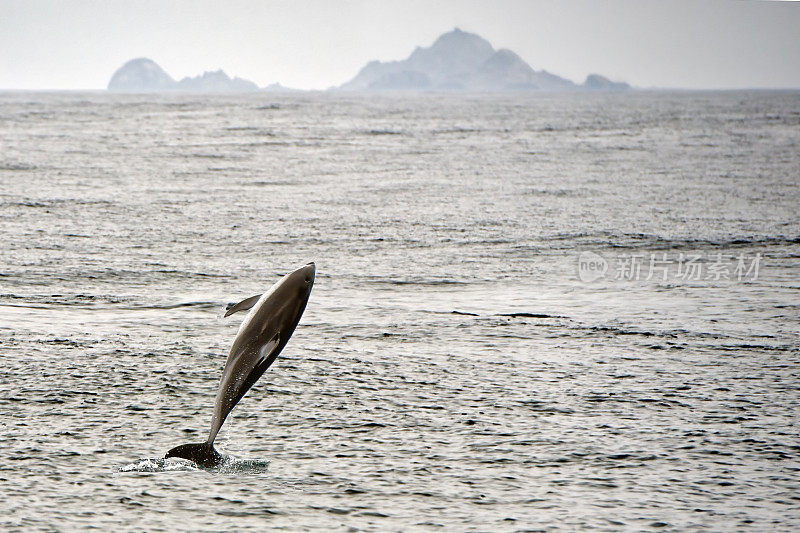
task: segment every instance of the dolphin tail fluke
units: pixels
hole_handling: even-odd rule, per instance
[[[187,444],[178,446],[168,451],[164,458],[176,457],[190,460],[199,466],[205,468],[209,468],[217,466],[221,463],[223,458],[211,444],[205,443]]]

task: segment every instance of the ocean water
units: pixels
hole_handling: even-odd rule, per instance
[[[381,531],[720,530],[791,531],[800,527],[800,92],[658,93],[642,94],[370,97],[322,94],[221,96],[0,93],[0,414],[0,529],[8,531],[221,531],[306,530]],[[318,274],[305,315],[283,354],[235,409],[216,442],[228,458],[222,468],[206,471],[162,457],[171,446],[205,439],[221,370],[242,315],[222,319],[225,305],[263,291],[284,273],[315,260]]]

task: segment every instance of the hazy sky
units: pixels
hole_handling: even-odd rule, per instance
[[[276,82],[292,87],[321,89],[348,81],[370,59],[390,60],[406,58],[417,45],[429,46],[437,36],[457,26],[485,37],[497,48],[511,48],[536,69],[544,69],[579,82],[592,71],[642,87],[729,88],[750,87],[800,87],[800,3],[727,0],[570,0],[548,1],[517,0],[295,1],[140,1],[0,0],[0,89],[104,89],[114,71],[127,60],[142,56],[152,58],[176,79],[222,68],[229,74],[251,79],[261,86]]]

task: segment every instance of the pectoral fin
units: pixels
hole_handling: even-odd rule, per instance
[[[248,298],[234,305],[228,305],[227,310],[224,316],[225,318],[235,313],[242,311],[246,311],[252,308],[262,295],[260,294]]]

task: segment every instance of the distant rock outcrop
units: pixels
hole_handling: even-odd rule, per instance
[[[489,42],[478,35],[456,29],[442,35],[429,47],[417,47],[406,60],[385,62],[373,61],[364,66],[354,78],[336,89],[354,91],[452,91],[475,92],[532,91],[623,91],[631,88],[627,83],[612,81],[598,74],[590,74],[582,85],[543,70],[536,71],[518,55],[509,49],[495,50]],[[214,71],[176,81],[153,61],[147,58],[138,58],[127,62],[114,73],[108,85],[109,91],[126,92],[151,92],[174,91],[197,92],[248,92],[261,90],[275,92],[294,91],[276,83],[261,89],[253,82],[237,77],[231,78],[221,70]]]
[[[417,48],[406,60],[387,62],[371,61],[350,81],[338,88],[343,90],[366,91],[419,91],[423,90],[496,92],[537,90],[554,91],[593,89],[598,80],[582,86],[544,70],[536,71],[514,52],[506,49],[495,50],[491,44],[480,36],[455,28],[453,31],[443,34],[428,48]],[[615,84],[599,76],[597,77],[614,86],[614,90],[621,90],[625,84]]]
[[[500,49],[493,54],[479,69],[472,77],[472,86],[478,88],[489,91],[528,90],[572,90],[576,87],[573,82],[543,70],[537,72],[532,68],[513,51],[506,49]]]
[[[297,92],[302,91],[299,89],[291,88],[283,86],[279,83],[273,83],[266,86],[261,89],[261,90],[269,92],[276,92],[280,93],[291,92]]]
[[[147,58],[137,58],[127,62],[114,73],[108,85],[108,90],[127,92],[155,92],[175,89],[176,82],[155,62]]]
[[[630,85],[624,82],[614,82],[603,76],[596,74],[590,74],[586,79],[583,85],[584,88],[590,90],[613,91],[623,91],[631,89]]]
[[[254,82],[237,77],[231,79],[223,70],[218,70],[211,72],[206,72],[199,76],[193,77],[186,77],[180,80],[177,84],[177,89],[182,91],[203,92],[246,92],[260,90]]]
[[[114,73],[108,85],[108,90],[120,92],[152,92],[175,91],[198,92],[246,92],[259,90],[258,86],[251,81],[236,77],[231,78],[221,70],[206,72],[200,76],[183,78],[178,83],[164,71],[158,64],[147,58],[137,58],[126,63]]]

